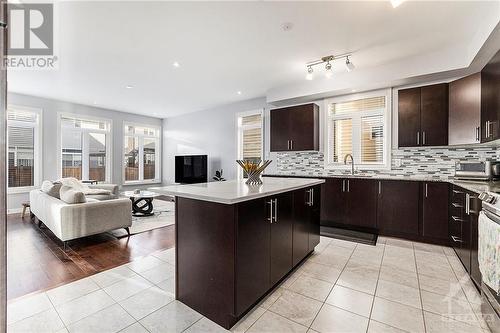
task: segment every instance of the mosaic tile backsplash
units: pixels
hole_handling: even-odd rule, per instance
[[[391,170],[357,170],[355,175],[371,177],[381,177],[410,178],[429,177],[439,179],[446,179],[454,177],[454,167],[457,160],[479,161],[490,160],[500,160],[500,151],[498,148],[486,147],[476,147],[472,148],[426,148],[392,149],[392,163]],[[340,169],[324,169],[324,154],[320,152],[286,152],[277,154],[277,174],[290,175],[327,176],[342,175],[346,175],[350,174],[350,170]],[[401,160],[401,166],[396,166],[396,160]]]

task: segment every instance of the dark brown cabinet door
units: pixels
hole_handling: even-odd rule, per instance
[[[294,191],[294,204],[293,211],[294,209],[293,232],[293,266],[300,262],[309,252],[309,234],[311,230],[310,221],[311,221],[310,192],[313,188],[307,188]]]
[[[480,142],[480,128],[481,106],[481,73],[477,73],[449,83],[449,113],[448,122],[449,127],[448,145],[470,144]]]
[[[274,109],[270,111],[270,145],[271,151],[286,151],[290,149],[290,118],[288,108],[282,109]]]
[[[327,178],[322,187],[321,200],[321,225],[328,226],[335,226],[335,224],[346,224],[346,198],[344,193],[346,185],[345,179],[335,178]]]
[[[377,212],[377,182],[372,180],[362,179],[346,179],[347,184],[346,185],[347,201],[346,208],[346,224],[353,226],[372,229],[376,228]]]
[[[379,181],[379,187],[377,218],[377,225],[381,234],[392,236],[418,236],[419,232],[419,200],[420,186],[419,182],[413,181],[401,181]]]
[[[290,118],[290,124],[291,131],[290,135],[291,143],[291,151],[319,150],[319,126],[317,125],[319,121],[319,107],[315,104],[307,104],[290,108],[289,114]]]
[[[312,204],[310,214],[309,227],[310,225],[309,236],[309,252],[313,251],[315,247],[319,244],[320,240],[320,225],[321,217],[320,219],[321,209],[321,190],[322,186],[315,186],[312,190]]]
[[[447,82],[442,84],[439,84],[421,87],[421,140],[422,146],[444,146],[448,145],[448,86]]]
[[[302,105],[270,110],[270,141],[271,151],[296,151],[319,150],[319,106],[313,103]]]
[[[453,185],[450,194],[449,221],[449,238],[450,244],[454,249],[461,261],[462,261],[462,240],[461,242],[462,234],[462,227],[465,217],[466,219],[465,208],[465,191],[461,188],[457,186]]]
[[[279,281],[286,274],[292,269],[292,261],[293,251],[292,247],[293,231],[293,192],[288,192],[283,194],[273,197],[274,203],[274,220],[271,224],[271,238],[270,242],[271,246],[271,272],[270,276],[272,285]]]
[[[500,136],[499,124],[500,116],[500,93],[499,95],[500,87],[500,50],[481,71],[481,142],[486,142],[498,139]]]
[[[236,286],[236,314],[238,315],[247,309],[271,287],[270,279],[271,229],[271,223],[267,219],[270,215],[269,208],[271,207],[266,202],[270,200],[266,198],[247,201],[238,204],[238,220],[236,268],[236,277],[237,281]]]
[[[421,100],[420,95],[420,88],[407,89],[399,90],[398,95],[398,141],[399,147],[412,147],[421,145],[420,130],[420,108],[421,110],[420,104]]]
[[[481,209],[481,200],[477,198],[475,194],[468,199],[470,200],[469,207],[469,213],[471,229],[471,239],[470,246],[471,250],[470,265],[470,273],[472,280],[476,283],[477,287],[481,285],[481,279],[482,281],[481,273],[479,269],[478,252],[478,223],[479,213]]]
[[[441,240],[447,241],[449,233],[448,227],[449,189],[448,183],[430,182],[424,182],[422,191],[422,228],[421,233],[423,237]]]

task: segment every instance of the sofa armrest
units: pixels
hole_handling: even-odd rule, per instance
[[[112,194],[118,195],[119,193],[119,186],[116,184],[94,184],[90,185],[89,183],[88,187],[90,188],[97,189],[109,190]]]

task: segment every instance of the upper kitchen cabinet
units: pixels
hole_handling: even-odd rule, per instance
[[[488,142],[500,138],[499,124],[500,116],[500,55],[500,50],[481,71],[481,142]]]
[[[272,152],[289,151],[315,151],[319,150],[319,106],[313,103],[301,105],[270,110],[270,147]]]
[[[480,143],[481,93],[481,73],[477,73],[449,83],[449,137],[448,141],[449,145],[456,145]]]
[[[398,137],[399,147],[434,146],[446,146],[448,143],[448,83],[439,84],[408,89],[399,90],[398,97]]]

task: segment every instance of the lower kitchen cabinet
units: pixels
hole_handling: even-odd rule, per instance
[[[320,225],[321,221],[320,217],[321,211],[321,190],[322,186],[317,186],[310,189],[311,191],[311,198],[312,202],[311,202],[309,207],[310,211],[309,222],[309,252],[313,251],[315,247],[319,244],[320,240]]]
[[[375,229],[377,225],[377,182],[373,180],[363,179],[346,179],[347,185],[345,194],[347,198],[346,211],[346,223],[352,226],[363,228]]]
[[[382,180],[378,182],[378,197],[377,220],[377,225],[380,234],[389,236],[414,237],[419,235],[419,205],[420,183],[415,181],[392,181]]]
[[[293,211],[293,202],[294,192],[287,192],[276,196],[269,200],[274,200],[273,208],[274,210],[273,217],[274,221],[270,225],[271,230],[270,234],[271,252],[270,251],[271,259],[271,270],[270,274],[271,280],[271,285],[274,285],[292,269],[292,240],[294,218]]]
[[[422,222],[421,235],[425,238],[447,241],[449,233],[448,228],[449,187],[449,184],[440,182],[422,182]]]
[[[347,199],[344,194],[346,185],[345,183],[345,179],[337,178],[327,178],[322,186],[321,201],[321,223],[325,226],[336,226],[339,224],[347,224],[346,215],[346,207]]]
[[[320,215],[321,193],[321,189],[318,185],[317,187],[305,188],[294,192],[294,204],[293,209],[294,213],[293,222],[293,253],[292,260],[293,266],[297,265],[307,254],[313,250],[315,246],[319,244],[320,238]]]
[[[470,200],[469,207],[469,212],[471,231],[471,236],[470,247],[471,251],[470,260],[470,274],[472,279],[478,287],[481,285],[481,279],[482,281],[481,273],[479,269],[478,252],[478,226],[479,212],[481,211],[482,205],[481,201],[475,193],[471,193],[469,199]]]

